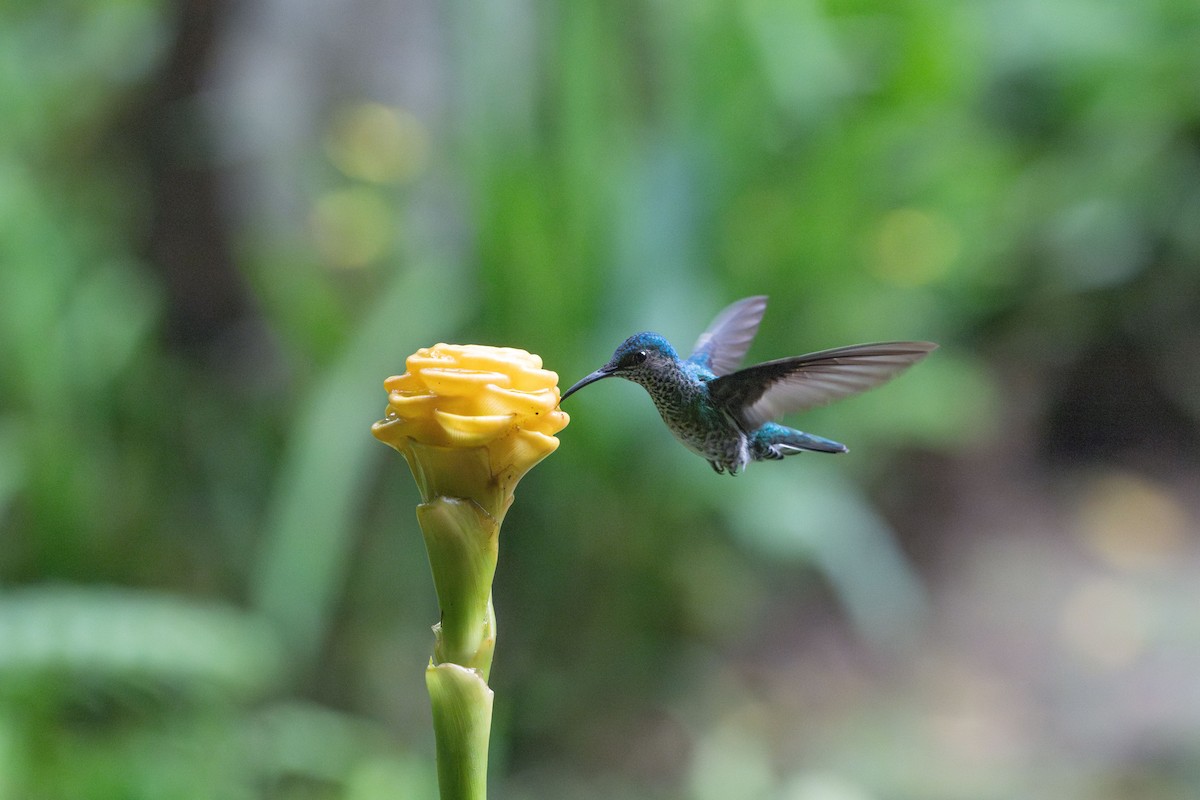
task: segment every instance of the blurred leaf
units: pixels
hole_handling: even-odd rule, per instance
[[[47,586],[12,591],[0,596],[0,677],[31,676],[61,672],[84,679],[139,682],[148,681],[183,692],[200,692],[210,687],[235,697],[253,697],[275,687],[285,664],[278,640],[263,621],[222,605],[193,603],[177,597],[117,589],[91,589],[62,586]]]

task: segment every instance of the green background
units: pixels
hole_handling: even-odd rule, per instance
[[[1200,10],[1194,0],[829,0],[250,2],[123,0],[16,1],[0,6],[0,798],[432,798],[432,735],[422,674],[438,616],[405,463],[368,434],[386,406],[381,384],[416,348],[442,341],[518,346],[540,354],[565,386],[599,366],[627,334],[653,328],[685,350],[717,310],[743,295],[771,295],[752,361],[878,339],[935,339],[942,349],[892,385],[790,422],[850,445],[851,454],[756,465],[732,480],[675,444],[638,386],[605,381],[570,399],[561,448],[523,480],[501,537],[491,794],[498,798],[647,798],[813,800],[1169,800],[1196,797],[1200,765]]]

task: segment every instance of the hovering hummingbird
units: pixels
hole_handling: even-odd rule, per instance
[[[604,366],[580,380],[561,395],[562,401],[584,386],[609,377],[622,377],[644,386],[669,429],[686,447],[707,459],[717,473],[739,474],[750,461],[776,460],[805,451],[844,453],[849,449],[843,444],[778,424],[774,421],[785,414],[806,410],[877,387],[935,350],[936,343],[917,341],[885,342],[836,348],[737,369],[755,336],[766,307],[766,296],[754,296],[737,301],[720,312],[696,343],[690,357],[682,360],[667,340],[657,333],[643,332],[627,338]]]

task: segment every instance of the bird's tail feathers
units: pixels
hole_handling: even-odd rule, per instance
[[[751,440],[752,456],[754,460],[776,460],[804,451],[831,453],[844,453],[849,450],[845,445],[835,441],[787,427],[776,423],[766,423],[756,431]]]

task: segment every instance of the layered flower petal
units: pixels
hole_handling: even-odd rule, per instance
[[[511,490],[528,469],[558,447],[556,435],[569,421],[568,415],[557,408],[560,397],[557,373],[543,369],[540,357],[518,348],[442,344],[418,350],[406,360],[407,373],[389,378],[383,384],[389,395],[386,417],[372,427],[373,435],[406,455],[428,501],[436,486],[451,487],[472,497],[494,515],[501,515],[511,501]],[[455,470],[453,459],[435,449],[484,449],[487,469],[479,470],[479,453],[466,457],[456,475],[437,476],[438,471]],[[489,485],[470,491],[468,474],[483,478],[483,472]]]

